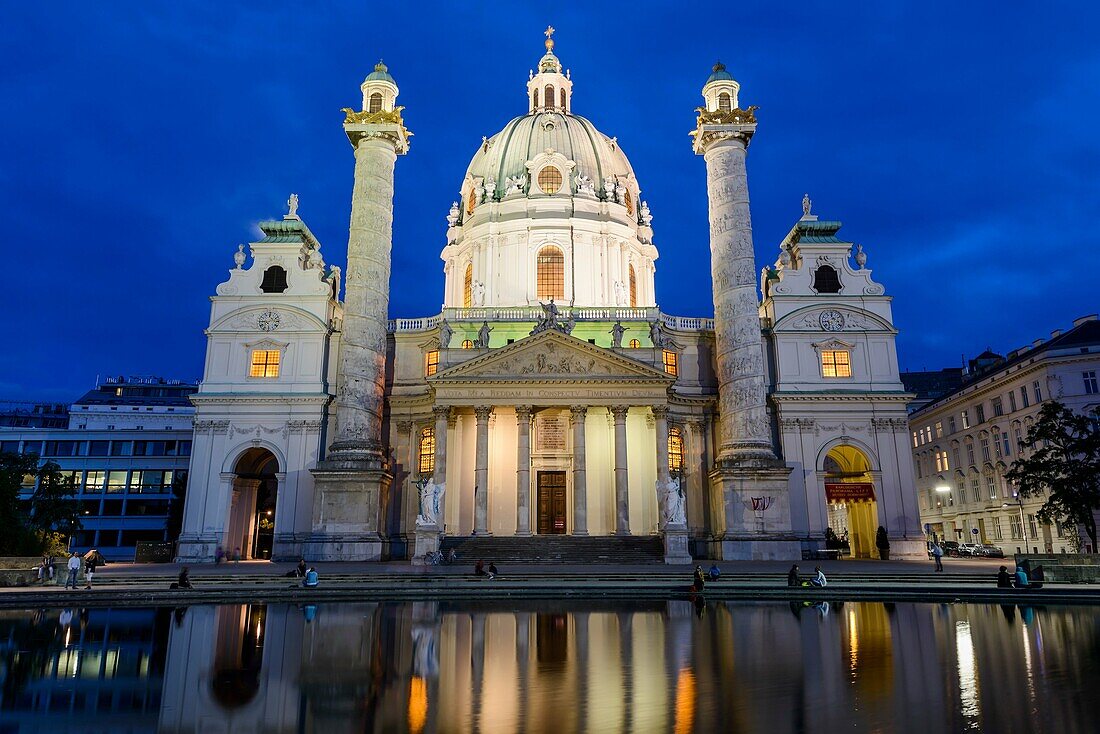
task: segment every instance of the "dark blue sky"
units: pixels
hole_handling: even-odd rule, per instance
[[[90,387],[98,374],[154,374],[189,379],[201,377],[209,296],[231,266],[236,244],[253,239],[257,220],[280,216],[289,192],[300,193],[302,216],[320,239],[328,262],[344,264],[353,162],[339,108],[360,104],[359,83],[381,56],[399,83],[413,147],[397,164],[391,316],[436,314],[441,301],[445,215],[476,146],[526,109],[525,80],[542,53],[543,27],[555,25],[558,55],[573,72],[575,111],[620,140],[654,213],[658,301],[668,314],[711,315],[704,167],[688,140],[702,83],[719,57],[742,84],[741,103],[761,106],[748,164],[758,263],[771,262],[809,191],[817,214],[846,222],[842,234],[865,246],[874,275],[893,297],[903,370],[952,366],[988,347],[1007,352],[1099,308],[1095,283],[1100,159],[1095,132],[1100,110],[1100,14],[1095,5],[940,3],[541,4],[526,10],[513,3],[308,4],[148,3],[7,4],[0,36],[0,191],[9,254],[3,275],[0,398],[68,400]]]

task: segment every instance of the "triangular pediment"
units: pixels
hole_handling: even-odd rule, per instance
[[[500,380],[527,382],[557,381],[610,382],[628,382],[656,384],[670,384],[675,378],[662,371],[613,351],[556,331],[546,331],[492,351],[485,355],[444,370],[427,380],[432,384],[469,381]]]

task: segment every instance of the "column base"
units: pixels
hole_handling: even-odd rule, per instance
[[[890,538],[890,559],[923,560],[928,560],[928,550],[927,541],[923,540],[909,539],[900,539]]]
[[[791,469],[775,458],[747,458],[741,460],[723,461],[709,474],[713,485],[720,488],[725,506],[725,531],[717,543],[720,557],[724,560],[801,560],[802,542],[792,530],[790,514],[789,477]]]
[[[673,529],[665,529],[663,533],[664,549],[664,564],[669,565],[689,565],[693,563],[693,559],[688,549],[689,534],[686,528],[677,528]]]
[[[427,565],[427,556],[440,550],[442,532],[438,528],[429,526],[424,526],[416,528],[415,535],[415,545],[414,554],[411,560],[412,565]]]
[[[321,462],[311,471],[315,479],[315,485],[312,534],[302,543],[302,554],[307,560],[322,561],[372,561],[381,559],[385,542],[382,532],[382,505],[392,481],[392,475],[380,469],[369,468],[370,462],[339,458]]]
[[[761,561],[770,560],[790,560],[796,562],[802,560],[802,543],[796,539],[777,537],[764,537],[758,536],[744,537],[724,536],[718,543],[721,560],[757,560]]]
[[[223,544],[222,534],[214,532],[191,535],[182,533],[177,543],[176,555],[174,559],[175,563],[215,563],[217,548]]]

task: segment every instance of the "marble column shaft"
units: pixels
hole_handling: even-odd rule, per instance
[[[488,535],[488,438],[489,418],[493,411],[492,406],[476,406],[474,410],[476,421],[475,476],[475,498],[474,535]]]
[[[656,442],[656,467],[658,491],[657,490],[659,516],[662,529],[666,515],[666,508],[663,503],[666,497],[664,489],[671,481],[668,456],[668,424],[667,420],[668,408],[662,405],[651,406],[654,419]]]
[[[432,481],[436,485],[446,486],[447,458],[447,443],[449,419],[451,409],[446,406],[433,406],[435,452]],[[446,493],[445,490],[440,499],[438,523],[441,531],[445,530],[446,520],[445,508],[446,500]]]
[[[394,173],[397,152],[392,139],[365,135],[358,139],[355,149],[355,166],[349,235],[345,303],[335,405],[336,421],[335,439],[331,447],[332,454],[355,454],[350,458],[365,460],[371,469],[382,466],[381,431],[384,400],[384,376],[387,316],[391,267]]]
[[[585,438],[587,406],[571,406],[570,411],[570,419],[573,432],[573,535],[588,535],[587,526],[587,499]]]
[[[721,435],[718,463],[748,459],[774,459],[769,418],[766,405],[766,387],[750,212],[745,161],[750,130],[712,134],[703,125],[703,153],[707,169],[711,260],[715,322],[715,340],[719,387],[719,412]]]
[[[530,479],[531,457],[530,431],[532,412],[532,406],[516,406],[518,456],[517,454],[517,529],[516,534],[521,536],[530,535]]]
[[[615,532],[619,535],[630,535],[629,514],[629,491],[627,462],[628,458],[626,421],[629,408],[625,406],[615,406],[610,409],[614,419],[614,461],[616,516],[616,525]]]

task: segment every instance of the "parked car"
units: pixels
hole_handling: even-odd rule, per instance
[[[944,541],[941,545],[945,555],[951,557],[959,557],[960,553],[959,550],[960,544],[956,541]]]
[[[981,557],[998,558],[1005,558],[1005,552],[999,547],[991,545],[983,545],[985,544],[979,546]]]
[[[982,554],[980,544],[970,543],[964,543],[959,546],[959,555],[965,557],[980,557]]]

